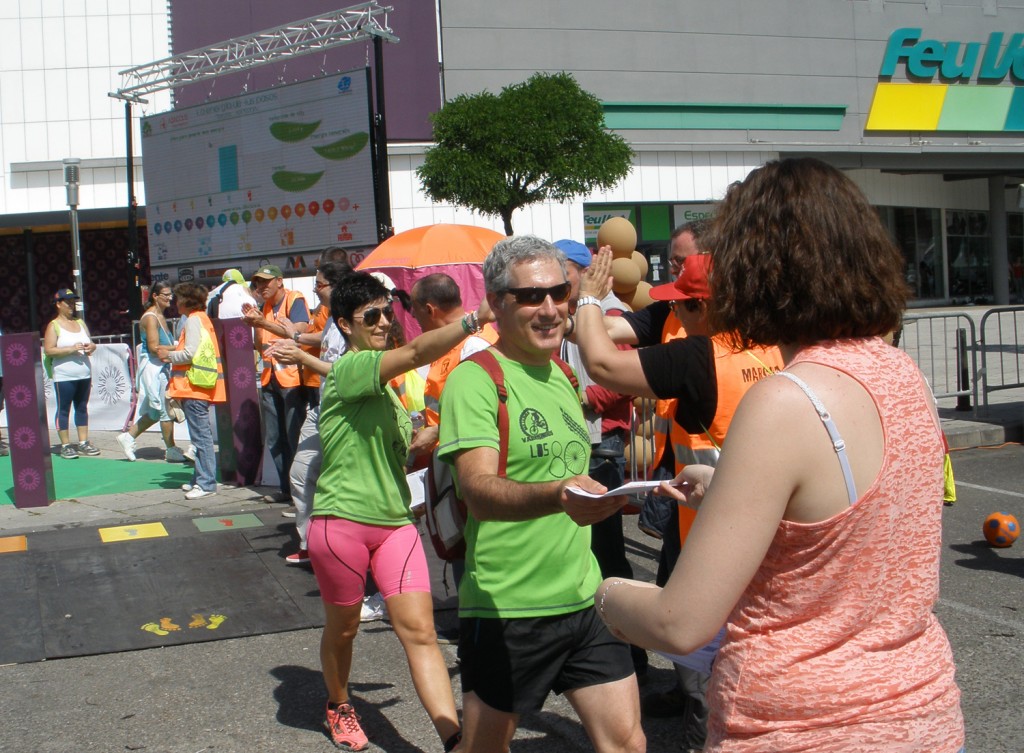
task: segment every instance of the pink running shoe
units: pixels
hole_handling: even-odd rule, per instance
[[[324,726],[334,745],[339,749],[354,751],[362,751],[368,747],[368,740],[359,723],[359,718],[351,704],[343,703],[336,709],[327,708]]]

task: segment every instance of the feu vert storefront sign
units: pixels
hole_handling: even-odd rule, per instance
[[[888,39],[874,96],[866,126],[867,131],[1024,131],[1024,33],[992,32],[985,42],[944,41],[924,38],[920,28],[899,28]],[[902,71],[910,83],[891,82]]]

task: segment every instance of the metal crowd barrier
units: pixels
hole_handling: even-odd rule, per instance
[[[1024,387],[1024,306],[1010,306],[991,309],[982,317],[979,327],[980,331],[981,373],[983,403],[987,407],[989,403],[989,394],[994,391]]]
[[[966,313],[909,313],[904,316],[902,333],[899,345],[915,362],[928,380],[934,395],[938,399],[952,397],[958,398],[958,408],[967,410],[978,405],[978,368],[976,327],[974,321]]]

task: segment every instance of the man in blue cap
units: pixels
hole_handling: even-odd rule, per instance
[[[625,443],[630,440],[630,424],[632,398],[597,385],[586,372],[577,346],[566,338],[562,345],[560,355],[575,371],[579,379],[582,405],[591,443],[591,457],[588,475],[611,490],[624,484],[625,459],[624,454]],[[632,578],[632,568],[625,554],[622,512],[618,512],[591,527],[592,533],[591,548],[598,562],[603,577]],[[578,302],[580,271],[590,266],[593,255],[588,247],[575,240],[563,239],[553,242],[567,257],[567,277],[572,287],[569,300],[569,310],[574,313]],[[612,291],[600,303],[604,315],[617,316],[627,309]],[[631,646],[632,658],[638,677],[647,670],[647,656],[645,650]]]

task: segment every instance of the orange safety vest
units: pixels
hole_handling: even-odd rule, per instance
[[[711,338],[714,354],[718,396],[715,416],[709,427],[699,434],[687,434],[677,422],[673,426],[672,442],[675,455],[677,475],[687,464],[701,464],[716,467],[732,419],[743,395],[757,382],[784,368],[781,352],[774,346],[734,352],[728,345],[724,336],[719,335]],[[680,542],[684,542],[697,512],[684,506],[679,507]]]
[[[306,332],[308,334],[315,334],[324,330],[330,318],[330,308],[321,303],[313,312],[310,324]],[[321,376],[311,369],[301,369],[301,380],[303,385],[314,388],[319,388],[321,381]],[[318,358],[320,357],[320,346],[300,345],[303,350]]]
[[[653,459],[648,469],[648,474],[653,473],[654,469],[660,464],[668,441],[676,429],[681,430],[674,420],[677,404],[677,399],[658,399],[655,405],[654,427],[653,436],[654,444]],[[661,340],[662,344],[671,340],[686,337],[686,332],[681,323],[674,313],[670,312],[664,324]]]
[[[449,375],[460,362],[460,357],[465,341],[461,341],[446,354],[432,363],[428,372],[424,389],[424,414],[426,426],[435,426],[439,425],[439,402],[444,386]],[[491,324],[487,324],[475,335],[487,341],[490,345],[494,345],[498,339],[498,332]]]
[[[275,359],[264,357],[261,375],[261,385],[265,387],[270,384],[272,372],[276,377],[278,384],[283,388],[298,387],[303,383],[301,379],[301,371],[298,365],[289,365],[278,363]],[[257,345],[261,354],[269,343],[281,339],[286,339],[261,328],[256,328]],[[296,300],[304,298],[301,292],[293,290],[286,290],[284,299],[278,310],[287,317]],[[270,322],[276,322],[278,315],[273,312],[273,305],[269,302],[265,302],[263,308],[263,315]]]
[[[222,357],[218,340],[211,321],[207,314],[202,311],[197,311],[189,315],[197,317],[212,341],[216,357],[217,380],[215,386],[211,388],[198,387],[188,379],[187,373],[192,367],[192,363],[172,364],[170,382],[168,388],[169,397],[180,399],[195,399],[215,403],[226,403],[226,390]],[[184,350],[185,340],[185,327],[183,327],[175,350],[179,351]]]

